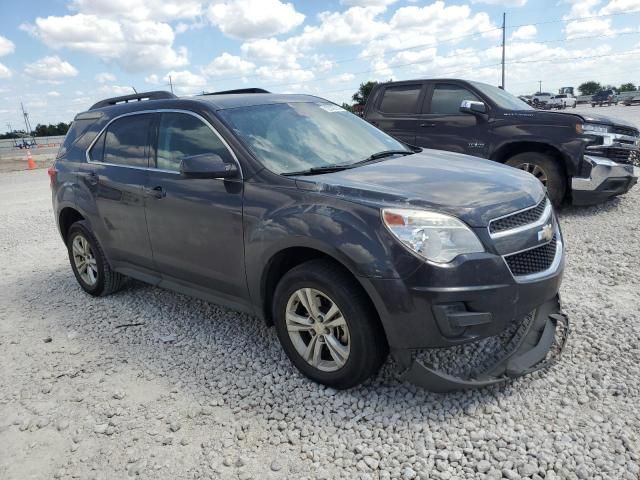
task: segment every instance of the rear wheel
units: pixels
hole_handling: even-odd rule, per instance
[[[376,315],[364,292],[342,268],[326,260],[312,260],[296,267],[285,274],[276,288],[273,305],[273,316],[280,343],[293,364],[307,377],[319,383],[338,389],[346,389],[359,384],[377,372],[384,361],[388,351],[385,337]]]
[[[72,269],[77,281],[86,292],[95,296],[105,296],[120,289],[127,278],[112,270],[101,247],[89,227],[86,221],[79,221],[72,224],[67,235],[67,243],[68,253]]]
[[[506,164],[525,171],[533,175],[547,188],[548,195],[553,204],[557,206],[561,204],[565,196],[566,190],[566,179],[564,173],[561,168],[554,159],[547,155],[536,152],[525,152],[516,155],[507,160]]]

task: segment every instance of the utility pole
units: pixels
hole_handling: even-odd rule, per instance
[[[539,80],[539,90],[537,90],[541,93],[542,93],[542,89],[541,86],[542,82],[543,81]]]
[[[23,103],[21,101],[21,108],[25,124],[26,130],[27,135],[31,137],[32,131],[29,119],[28,114],[24,109]]]
[[[171,91],[171,93],[174,93],[173,89],[172,78],[170,74],[169,76],[169,83]]]
[[[503,12],[502,36],[502,76],[501,87],[504,91],[505,85],[505,50],[506,28],[506,12]]]

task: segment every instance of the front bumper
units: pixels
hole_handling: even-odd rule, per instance
[[[630,164],[626,164],[618,163],[606,158],[588,155],[584,155],[584,159],[591,167],[589,177],[584,178],[578,177],[573,177],[571,184],[572,190],[572,200],[574,205],[587,205],[600,203],[612,197],[628,192],[637,182],[640,175],[640,168]]]
[[[569,320],[561,311],[559,297],[557,296],[542,305],[524,319],[507,341],[504,348],[497,351],[497,355],[489,355],[489,362],[469,375],[454,375],[438,369],[432,364],[426,363],[417,357],[414,352],[405,350],[394,352],[394,357],[401,370],[401,379],[435,392],[442,393],[471,388],[478,388],[497,384],[550,367],[559,359],[569,334]]]

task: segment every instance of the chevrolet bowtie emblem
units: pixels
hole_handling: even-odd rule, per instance
[[[553,229],[551,224],[546,224],[538,233],[538,241],[551,241],[553,237]]]

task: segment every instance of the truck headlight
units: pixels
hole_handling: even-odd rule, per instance
[[[382,218],[385,225],[393,235],[409,248],[427,260],[439,263],[448,263],[460,254],[484,252],[484,247],[471,229],[455,217],[430,211],[414,209],[401,209],[391,208],[382,210]]]
[[[582,127],[582,130],[586,133],[609,133],[611,129],[611,127],[603,125],[597,124],[584,123]]]

